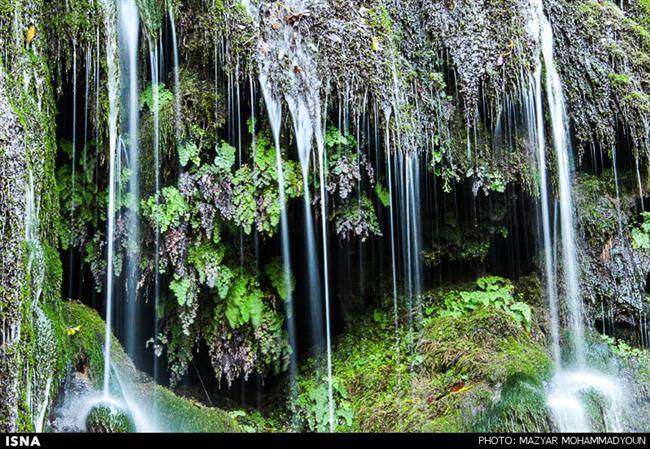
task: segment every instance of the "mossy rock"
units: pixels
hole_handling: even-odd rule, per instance
[[[490,431],[549,431],[550,421],[544,398],[543,382],[552,374],[552,362],[546,350],[527,330],[504,311],[494,307],[483,307],[461,317],[432,316],[419,323],[420,329],[410,334],[404,322],[396,334],[390,313],[376,312],[372,319],[359,320],[352,330],[341,338],[333,351],[333,373],[335,384],[335,414],[342,416],[349,410],[352,416],[350,420],[339,419],[338,431],[384,432],[462,432],[483,430]],[[313,360],[304,370],[298,381],[299,405],[297,422],[303,431],[315,426],[308,421],[319,414],[319,403],[308,399],[318,397],[316,390],[324,383],[322,363]]]
[[[92,408],[86,419],[86,428],[88,432],[97,433],[131,433],[136,431],[133,419],[128,411],[108,403],[100,403]]]
[[[155,382],[143,373],[138,372],[117,339],[112,335],[111,355],[112,363],[124,378],[132,379],[132,394],[138,403],[156,404],[159,422],[162,429],[181,432],[241,432],[242,428],[232,416],[224,410],[204,406],[184,397],[176,395],[171,391]],[[103,380],[104,368],[103,354],[105,334],[105,323],[95,310],[78,302],[64,302],[60,313],[50,313],[57,331],[67,367],[82,371],[89,377],[92,384],[99,389]],[[101,403],[93,409],[86,422],[89,431],[108,432],[104,418],[110,410],[113,418],[115,414],[114,406]],[[124,417],[117,416],[114,421],[116,432],[133,427],[131,418],[131,427],[125,427],[120,424]],[[124,412],[126,417],[130,419],[128,413]]]

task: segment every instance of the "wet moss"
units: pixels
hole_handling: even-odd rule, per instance
[[[87,431],[95,433],[129,433],[135,431],[135,426],[132,418],[128,412],[110,404],[105,403],[101,403],[92,408],[86,419],[86,427]]]
[[[138,402],[155,405],[160,427],[164,429],[182,432],[233,432],[242,431],[241,427],[229,413],[223,410],[203,406],[192,400],[177,395],[168,389],[156,384],[152,379],[136,370],[117,339],[113,335],[111,350],[112,362],[116,369],[133,380],[132,392]],[[57,320],[53,320],[64,335],[59,334],[67,368],[65,372],[71,369],[84,370],[97,390],[100,389],[103,379],[104,360],[103,351],[105,324],[96,311],[78,302],[65,302]],[[102,411],[98,421],[100,425],[106,411]]]
[[[391,314],[377,311],[373,317],[360,322],[336,343],[333,358],[333,376],[337,385],[336,404],[337,416],[344,417],[346,408],[351,412],[351,419],[339,418],[337,430],[370,432],[411,431],[455,432],[488,429],[504,431],[510,428],[543,431],[548,429],[547,411],[541,398],[543,381],[549,378],[553,366],[545,349],[507,314],[499,309],[487,307],[457,318],[435,316],[424,320],[412,335],[403,326],[395,333]],[[322,365],[315,361],[306,370],[298,384],[300,397],[315,397],[317,387],[324,383]],[[314,411],[298,410],[302,425],[307,427],[305,417]],[[487,421],[487,410],[495,411],[491,421]],[[316,406],[302,401],[305,408]],[[529,390],[535,393],[531,398]]]

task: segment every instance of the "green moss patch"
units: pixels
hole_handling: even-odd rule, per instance
[[[333,362],[335,413],[338,431],[388,432],[395,431],[455,432],[462,431],[543,431],[550,428],[544,398],[543,383],[551,374],[552,364],[548,353],[525,328],[503,309],[488,305],[457,317],[434,315],[423,320],[420,329],[410,333],[403,322],[395,333],[392,314],[376,311],[372,319],[366,319],[341,338],[334,349]],[[322,398],[321,390],[326,391],[327,382],[322,363],[313,360],[304,370],[298,382],[299,403],[295,425],[307,430],[322,430],[328,426],[327,397]]]

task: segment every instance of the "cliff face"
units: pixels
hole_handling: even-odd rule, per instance
[[[280,211],[271,128],[262,101],[264,88],[286,113],[281,135],[288,198],[305,195],[294,150],[300,107],[332,156],[329,169],[339,177],[327,180],[334,206],[328,219],[348,237],[391,236],[387,176],[394,153],[420,154],[433,210],[422,209],[429,229],[440,225],[449,235],[436,234],[432,259],[448,258],[449,271],[488,273],[487,253],[501,235],[509,248],[526,246],[507,233],[528,227],[521,235],[534,234],[539,181],[520,104],[539,60],[540,42],[526,28],[534,10],[534,0],[400,0],[188,1],[139,0],[142,45],[148,49],[169,44],[173,15],[179,55],[163,50],[159,58],[169,66],[178,57],[177,74],[168,69],[167,85],[152,87],[146,50],[139,56],[142,172],[143,247],[150,248],[165,219],[160,258],[144,250],[142,275],[137,288],[148,289],[157,275],[163,278],[160,334],[152,337],[157,353],[166,350],[174,381],[183,377],[198,348],[208,345],[217,380],[284,369],[291,352],[286,343],[283,302],[291,293],[278,289],[280,268],[271,262],[262,269],[251,254],[279,234]],[[0,322],[0,430],[37,430],[71,363],[62,330],[61,254],[71,248],[95,276],[86,291],[103,289],[106,281],[106,198],[108,187],[108,117],[106,41],[117,42],[114,3],[83,0],[57,2],[19,0],[0,4]],[[581,237],[583,295],[591,326],[603,331],[620,325],[626,336],[636,334],[650,307],[646,296],[650,259],[650,220],[642,215],[650,160],[650,42],[648,1],[625,0],[623,11],[611,0],[543,0],[555,37],[555,56],[562,78],[575,150],[576,207]],[[57,117],[56,104],[72,104],[70,86],[85,76],[86,120],[90,163],[75,167],[62,141],[70,126],[67,109]],[[129,210],[124,206],[117,224],[117,270],[128,251]],[[156,197],[152,174],[157,168],[164,193]],[[154,139],[158,139],[161,166],[153,168]],[[348,204],[355,185],[358,190],[358,210]],[[524,265],[540,267],[531,248]],[[387,239],[377,245],[388,261]],[[378,287],[374,304],[382,303],[384,291]],[[551,162],[551,190],[558,190]],[[388,276],[381,272],[374,280],[379,286]],[[51,368],[52,376],[42,376],[42,367]],[[311,178],[304,185],[321,187]],[[153,139],[154,122],[160,135]]]
[[[0,238],[2,261],[0,276],[0,317],[3,327],[0,349],[0,389],[4,398],[0,404],[0,428],[11,431],[33,429],[43,402],[48,403],[51,379],[47,380],[39,370],[55,372],[58,354],[51,351],[51,327],[42,309],[55,307],[61,302],[61,264],[58,253],[58,237],[54,231],[58,218],[58,189],[53,175],[56,151],[54,93],[51,85],[46,44],[42,31],[43,5],[39,2],[12,2],[0,17],[0,39],[3,43],[3,53],[0,62],[0,167],[1,173],[0,188],[2,227]],[[50,375],[56,379],[61,373]]]
[[[4,70],[0,69],[0,197],[2,207],[2,234],[0,238],[0,251],[2,255],[2,265],[0,275],[0,292],[1,296],[0,313],[3,325],[0,346],[0,391],[4,399],[0,407],[0,422],[4,431],[15,431],[18,409],[19,391],[18,387],[21,346],[21,303],[25,276],[23,264],[23,248],[25,224],[25,185],[22,181],[26,178],[26,158],[23,131],[18,122],[18,118],[9,103]]]

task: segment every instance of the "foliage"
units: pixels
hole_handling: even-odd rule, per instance
[[[227,304],[225,314],[231,327],[237,328],[245,324],[250,323],[256,328],[261,324],[263,309],[264,308],[262,291],[258,288],[255,279],[251,276],[241,275],[236,277],[229,289],[226,299]]]
[[[375,191],[381,203],[384,207],[389,207],[391,203],[391,198],[390,200],[389,192],[385,189],[383,185],[377,182],[376,186]]]
[[[400,311],[397,329],[394,325],[393,311],[376,310],[369,316],[356,317],[354,326],[337,340],[333,348],[333,383],[345,389],[346,397],[340,396],[335,386],[335,409],[340,408],[339,401],[348,400],[352,418],[349,422],[338,415],[337,431],[396,432],[417,430],[428,432],[459,432],[486,429],[505,431],[509,429],[548,430],[548,411],[544,405],[543,384],[552,371],[552,363],[544,347],[536,343],[522,326],[518,325],[508,313],[498,307],[479,307],[460,316],[443,316],[436,312],[424,320],[419,331],[410,332],[406,314]],[[299,397],[298,404],[299,424],[310,429],[320,424],[327,431],[327,396],[323,394],[327,379],[323,377],[319,358],[308,363],[298,381]],[[507,281],[487,278],[479,281],[483,288],[500,290]],[[322,395],[318,414],[315,410],[318,395]],[[486,410],[496,410],[490,422]],[[450,291],[464,291],[460,286]]]
[[[158,195],[153,195],[142,202],[142,211],[152,228],[160,232],[161,249],[158,268],[149,261],[146,265],[158,270],[168,280],[172,301],[161,301],[158,312],[164,325],[163,332],[153,341],[158,355],[166,347],[174,384],[182,377],[193,357],[193,349],[202,339],[207,345],[217,379],[225,378],[230,385],[240,374],[246,377],[254,370],[261,373],[271,370],[278,372],[285,368],[291,351],[287,344],[282,314],[272,290],[282,297],[286,295],[277,267],[270,265],[266,279],[241,260],[240,233],[251,233],[254,226],[263,236],[273,236],[280,219],[276,150],[265,133],[255,135],[250,164],[243,161],[236,169],[237,149],[222,140],[216,147],[213,160],[208,163],[204,142],[214,140],[204,134],[197,140],[186,140],[179,149],[179,161],[187,170],[180,175],[177,186],[165,186]],[[301,195],[301,183],[297,166],[292,162],[283,162],[286,198]],[[191,134],[196,136],[201,133],[195,130]]]
[[[460,291],[452,290],[443,295],[443,304],[439,306],[434,306],[428,309],[429,316],[436,311],[439,316],[458,318],[482,307],[494,307],[502,309],[518,324],[522,325],[527,331],[531,331],[532,319],[532,310],[528,304],[515,300],[513,293],[515,288],[507,279],[493,276],[479,278],[476,282],[477,290],[469,291]]]
[[[290,298],[295,288],[296,281],[292,273],[289,273],[289,284],[287,287],[285,280],[284,267],[278,259],[275,259],[265,266],[265,272],[269,279],[273,287],[278,294],[279,297],[285,301]]]
[[[244,165],[236,171],[233,177],[233,202],[237,210],[234,220],[237,225],[241,226],[246,234],[250,234],[253,224],[259,232],[270,236],[275,233],[280,220],[281,209],[279,200],[277,163],[275,147],[267,136],[259,133],[254,142],[252,166]],[[302,183],[297,165],[291,161],[284,161],[282,167],[284,180],[285,198],[290,199],[300,195]]]
[[[145,108],[152,112],[155,108],[155,96],[157,96],[158,108],[161,109],[172,103],[174,100],[174,94],[166,88],[164,83],[158,83],[155,87],[150,83],[142,92],[140,98],[140,109]]]
[[[199,148],[193,143],[185,143],[178,146],[178,151],[179,161],[182,167],[186,167],[189,161],[191,161],[196,165],[200,164],[199,152]]]
[[[647,366],[650,365],[650,354],[642,349],[633,347],[623,340],[618,340],[608,335],[600,334],[600,336],[605,343],[609,346],[616,355],[623,358],[634,358]]]
[[[348,240],[355,236],[364,241],[371,235],[381,235],[372,201],[365,194],[364,187],[372,188],[375,184],[374,169],[352,136],[348,134],[343,135],[338,129],[331,127],[327,130],[325,141],[328,151],[327,192],[332,195],[333,211],[330,216],[330,220],[334,223],[337,235],[343,240]],[[389,201],[388,195],[378,183],[375,191],[385,207]]]
[[[332,219],[334,220],[336,233],[344,240],[349,240],[354,236],[359,237],[363,243],[370,235],[382,235],[377,220],[374,208],[373,202],[364,195],[358,201],[352,200],[346,205],[337,209],[332,215]]]
[[[316,377],[317,381],[313,379],[306,379],[301,382],[298,387],[300,392],[297,401],[296,406],[300,412],[300,419],[305,421],[310,431],[321,432],[328,432],[330,429],[328,383],[327,375],[320,378]],[[353,421],[353,415],[348,392],[342,384],[337,378],[332,378],[332,387],[334,399],[333,413],[335,430],[349,429]]]
[[[650,212],[642,212],[642,222],[639,226],[634,228],[631,230],[632,242],[632,246],[636,249],[646,250],[650,250]]]
[[[162,189],[161,193],[149,198],[142,205],[144,215],[151,219],[160,230],[160,232],[165,232],[171,227],[176,227],[185,219],[190,212],[190,208],[186,200],[177,188],[173,187],[166,187]]]

